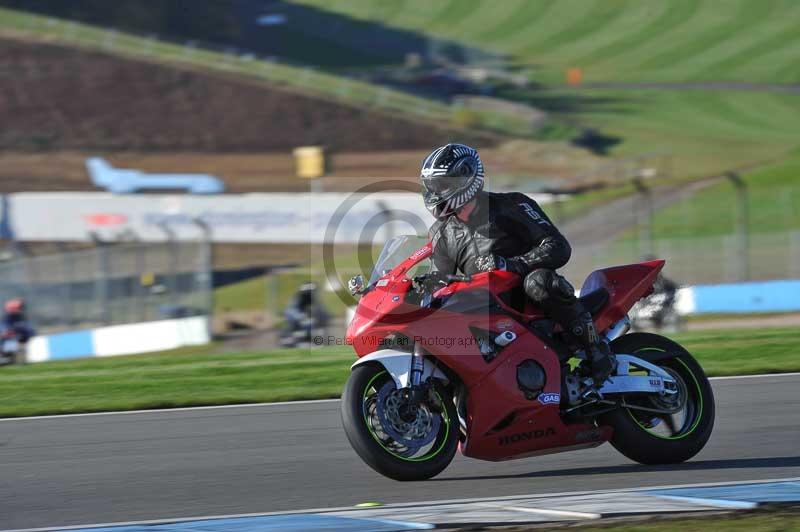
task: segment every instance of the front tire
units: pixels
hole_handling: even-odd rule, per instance
[[[434,389],[441,411],[422,402],[416,411],[402,404],[402,394],[384,367],[374,362],[355,367],[348,380],[342,393],[341,408],[343,427],[352,447],[365,463],[382,475],[400,481],[424,480],[435,476],[447,467],[454,457],[458,443],[458,420],[452,398],[439,386]],[[404,417],[399,417],[398,412],[405,408]]]
[[[631,354],[655,364],[670,373],[676,380],[680,392],[685,396],[681,410],[673,414],[658,415],[633,409],[619,408],[602,416],[599,422],[612,426],[614,430],[611,442],[615,448],[630,459],[643,464],[671,464],[683,462],[693,457],[705,446],[712,432],[715,416],[715,405],[711,386],[701,367],[688,351],[675,342],[659,335],[647,333],[630,333],[612,342],[611,347],[614,353]],[[625,397],[626,402],[652,408],[662,406],[652,396],[640,397]],[[673,355],[665,359],[666,352]]]

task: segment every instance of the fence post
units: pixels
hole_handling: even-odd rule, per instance
[[[111,270],[109,263],[109,254],[106,244],[100,241],[96,241],[95,246],[97,256],[95,282],[95,287],[97,298],[98,307],[100,311],[100,322],[108,326],[112,321],[111,310],[109,307],[109,278]]]
[[[63,322],[68,326],[74,325],[72,299],[72,285],[74,277],[74,264],[72,252],[67,249],[64,243],[58,243],[57,246],[60,252],[62,260],[63,274],[62,295],[63,311]]]
[[[139,274],[138,282],[140,310],[140,322],[147,322],[147,318],[148,304],[152,287],[153,274],[148,269],[147,252],[148,248],[146,243],[136,243],[134,248],[136,255],[136,270]]]
[[[204,291],[205,299],[204,304],[207,317],[207,322],[209,338],[213,337],[213,322],[215,302],[215,298],[213,280],[213,235],[211,226],[201,218],[196,217],[191,220],[199,228],[201,232],[200,270],[197,276],[200,285],[200,289]]]
[[[789,258],[788,277],[800,278],[800,230],[789,232]]]
[[[18,249],[23,253],[21,260],[24,260],[23,267],[24,265],[27,287],[26,300],[33,301],[36,291],[41,280],[39,259],[31,256],[21,245]],[[29,310],[29,317],[33,320],[34,324],[47,314],[41,312],[41,305],[34,305]]]
[[[747,185],[738,173],[731,171],[724,175],[734,185],[737,195],[736,232],[738,244],[738,280],[748,280],[750,277],[750,262],[749,253],[750,249],[749,236],[749,211],[748,192]]]
[[[637,251],[640,258],[653,253],[653,234],[652,223],[653,215],[652,192],[650,188],[644,184],[643,177],[635,177],[632,181],[642,201],[634,208],[637,214],[637,224],[639,228],[638,241],[638,247]]]
[[[178,280],[179,252],[179,242],[175,232],[167,223],[163,222],[158,227],[166,234],[166,240],[165,245],[168,250],[169,258],[169,267],[167,288],[166,292],[168,298],[174,302],[177,296]]]

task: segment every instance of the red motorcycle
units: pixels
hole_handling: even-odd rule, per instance
[[[575,350],[569,337],[525,297],[519,276],[500,270],[471,276],[450,276],[443,280],[429,275],[431,246],[417,237],[397,237],[387,243],[367,284],[358,276],[350,280],[351,293],[362,295],[346,334],[359,357],[345,386],[341,403],[342,422],[350,443],[361,458],[376,471],[395,480],[420,480],[434,477],[449,465],[458,447],[466,457],[496,461],[596,447],[607,441],[626,456],[645,465],[684,462],[700,451],[711,436],[714,420],[714,400],[711,387],[700,365],[683,347],[664,337],[646,333],[629,333],[628,309],[652,291],[652,284],[665,262],[658,260],[597,270],[588,277],[581,290],[582,303],[592,312],[597,328],[608,340],[617,360],[617,371],[598,389],[589,376],[585,352]]]

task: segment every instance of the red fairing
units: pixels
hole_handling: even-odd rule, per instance
[[[438,365],[458,377],[468,390],[467,402],[466,439],[460,447],[465,455],[486,460],[502,460],[596,446],[611,438],[611,428],[580,423],[566,423],[561,414],[561,361],[557,353],[531,330],[530,324],[545,316],[525,298],[517,298],[521,303],[512,308],[507,302],[512,300],[508,295],[521,290],[521,279],[513,273],[498,271],[477,274],[468,282],[453,283],[433,294],[440,303],[437,308],[424,308],[408,300],[413,283],[407,274],[412,267],[432,254],[428,244],[383,277],[362,296],[354,317],[347,330],[347,339],[360,357],[386,347],[385,337],[397,332],[424,346],[427,357],[435,358]],[[584,284],[583,293],[604,287],[611,293],[609,302],[596,318],[599,331],[621,319],[635,302],[648,293],[665,261],[653,261],[605,269],[592,273]],[[518,366],[528,360],[536,361],[546,373],[545,387],[540,394],[532,399],[525,396],[517,381]],[[481,331],[493,338],[509,330],[517,337],[492,358],[481,355],[474,331]]]
[[[625,317],[635,303],[642,298],[652,293],[654,282],[665,264],[665,260],[655,260],[639,263],[607,268],[592,272],[587,278],[581,290],[582,295],[591,292],[601,287],[606,289],[610,295],[609,302],[600,313],[595,316],[595,322],[598,330],[603,331],[616,322]]]
[[[412,267],[431,256],[432,250],[431,245],[427,244],[382,278],[361,297],[354,316],[346,331],[346,342],[353,347],[359,357],[383,348],[383,338],[394,332],[401,332],[407,327],[431,314],[433,310],[420,308],[419,306],[406,304],[403,299],[412,287],[411,279],[405,275]]]

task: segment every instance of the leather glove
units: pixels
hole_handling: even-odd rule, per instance
[[[515,258],[507,259],[498,255],[492,254],[478,257],[475,262],[476,268],[480,271],[484,272],[498,270],[508,271],[524,277],[527,272],[525,265],[520,259]]]
[[[498,255],[490,254],[477,257],[475,260],[475,266],[478,271],[483,272],[487,272],[497,270],[504,270],[506,266],[506,262],[504,258]]]
[[[434,292],[440,288],[448,285],[447,275],[439,271],[434,271],[426,274],[415,277],[414,276],[413,283],[418,292]]]

